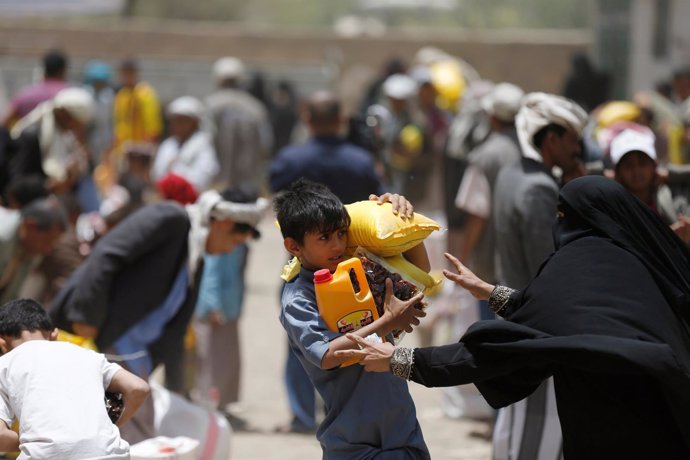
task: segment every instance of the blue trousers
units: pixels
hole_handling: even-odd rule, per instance
[[[293,428],[298,430],[302,429],[317,430],[315,417],[316,405],[316,399],[315,390],[313,385],[302,365],[292,350],[288,346],[288,352],[285,371],[285,381],[289,405],[293,416],[292,423]]]

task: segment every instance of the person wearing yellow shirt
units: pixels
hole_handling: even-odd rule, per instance
[[[116,156],[121,149],[122,145],[128,142],[143,143],[157,143],[161,136],[163,127],[161,109],[157,94],[152,86],[146,82],[138,80],[138,66],[135,60],[129,59],[122,62],[120,69],[120,77],[122,85],[121,89],[117,92],[114,103],[114,149]]]

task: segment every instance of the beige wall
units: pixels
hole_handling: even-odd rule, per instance
[[[686,66],[690,64],[690,2],[686,0],[670,0],[670,15],[667,33],[669,34],[669,47],[668,54],[663,57],[654,57],[653,52],[653,30],[656,5],[655,0],[635,0],[632,4],[631,30],[635,31],[631,34],[630,79],[630,85],[632,92],[652,89],[657,82],[668,81],[676,68]]]
[[[463,58],[474,66],[485,79],[511,81],[528,90],[559,92],[569,65],[570,56],[574,51],[591,49],[590,34],[576,31],[560,32],[485,32],[453,31],[431,35],[391,33],[379,38],[342,38],[328,32],[262,31],[246,31],[232,25],[168,21],[162,22],[105,22],[96,19],[90,22],[66,23],[41,22],[25,20],[0,20],[0,63],[5,74],[12,62],[36,62],[46,48],[61,47],[71,56],[73,65],[72,73],[79,72],[77,67],[90,57],[114,61],[132,55],[142,58],[142,66],[161,88],[161,95],[168,100],[181,92],[202,93],[210,88],[209,72],[214,59],[224,55],[234,55],[246,60],[250,68],[259,68],[275,74],[307,80],[299,84],[306,89],[330,84],[352,99],[361,88],[361,81],[366,81],[378,70],[385,59],[396,54],[409,61],[422,45],[432,45]]]

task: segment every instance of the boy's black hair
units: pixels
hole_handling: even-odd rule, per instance
[[[19,299],[8,302],[0,307],[0,336],[14,337],[18,338],[24,330],[32,332],[36,331],[51,332],[54,328],[53,324],[46,310],[37,302],[31,299]]]
[[[533,142],[536,147],[540,149],[548,133],[552,132],[559,137],[561,137],[566,133],[567,129],[563,126],[555,123],[550,123],[544,127],[539,130],[533,137]]]
[[[8,199],[13,199],[20,209],[35,200],[40,198],[44,198],[49,195],[49,191],[46,185],[44,178],[37,174],[21,176],[12,179],[8,185],[5,193]]]
[[[338,197],[329,190],[326,186],[303,179],[299,179],[286,190],[274,198],[274,208],[283,238],[289,237],[295,239],[301,246],[307,233],[330,233],[344,227],[349,227],[351,221],[346,209]]]

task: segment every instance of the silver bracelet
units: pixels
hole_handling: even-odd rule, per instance
[[[505,286],[496,285],[491,294],[488,300],[488,307],[498,315],[502,316],[506,309],[511,296],[515,290]]]
[[[414,349],[401,347],[396,347],[390,359],[391,372],[395,376],[409,381],[411,375],[414,359]]]

